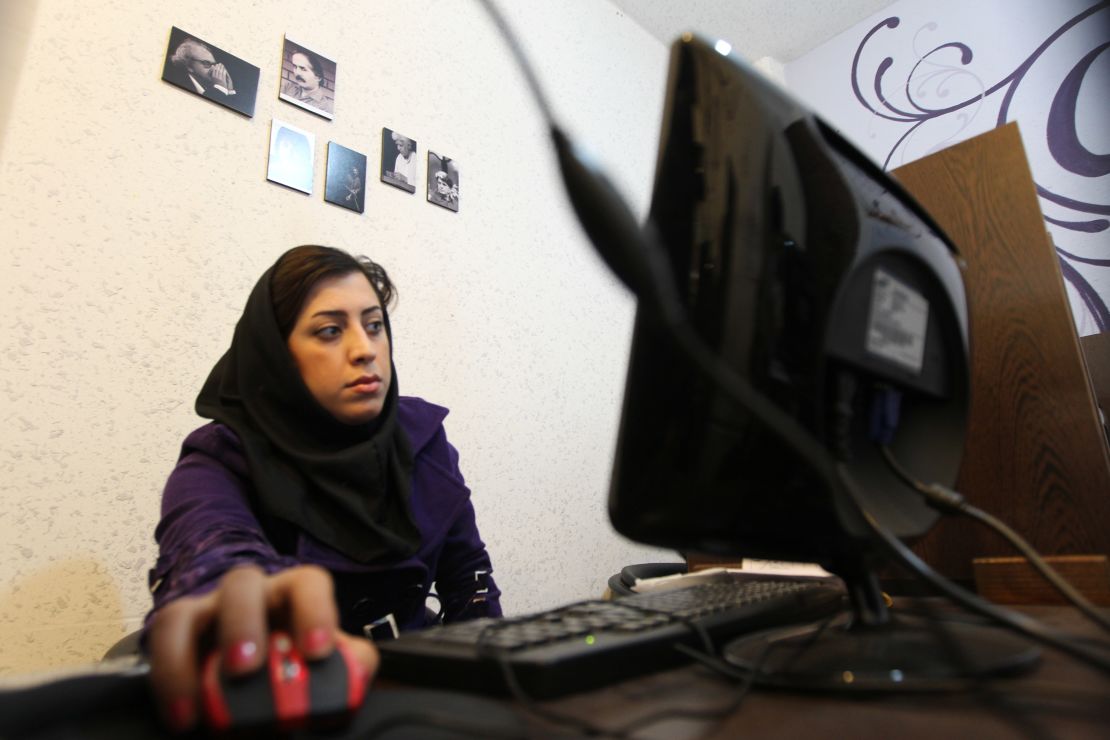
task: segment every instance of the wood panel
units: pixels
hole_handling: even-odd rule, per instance
[[[1080,342],[1092,382],[1093,390],[1097,402],[1105,414],[1110,415],[1110,333],[1103,333],[1081,337]]]
[[[1055,252],[1047,234],[1016,123],[1011,123],[899,168],[892,173],[936,219],[959,248],[968,263],[965,275],[969,304],[972,384],[968,437],[957,487],[971,503],[998,516],[1047,554],[1110,554],[1110,463]],[[916,545],[917,552],[947,576],[971,583],[973,558],[1015,554],[999,537],[973,522],[945,519]]]
[[[1070,601],[1053,586],[1023,557],[976,558],[973,562],[976,588],[980,594],[994,603],[1014,605],[1053,604],[1068,605]],[[1110,560],[1104,555],[1045,556],[1046,562],[1066,581],[1095,605],[1110,606]]]

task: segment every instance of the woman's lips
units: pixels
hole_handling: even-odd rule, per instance
[[[352,389],[355,393],[362,394],[376,394],[381,388],[382,383],[379,377],[375,376],[363,376],[348,384],[348,388]]]

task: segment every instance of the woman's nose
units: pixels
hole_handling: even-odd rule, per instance
[[[362,332],[354,332],[350,350],[351,361],[358,363],[367,362],[374,359],[376,352],[371,338]]]

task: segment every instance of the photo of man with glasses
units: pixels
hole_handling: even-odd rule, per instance
[[[259,75],[259,69],[175,27],[171,31],[171,35],[163,70],[163,79],[188,91],[215,101],[249,116],[253,115]]]

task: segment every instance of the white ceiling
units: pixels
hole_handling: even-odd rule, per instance
[[[722,39],[730,43],[735,51],[752,62],[768,55],[780,62],[789,62],[801,56],[871,15],[893,4],[897,0],[609,0],[623,13],[668,47],[682,33],[691,31],[713,39]]]

